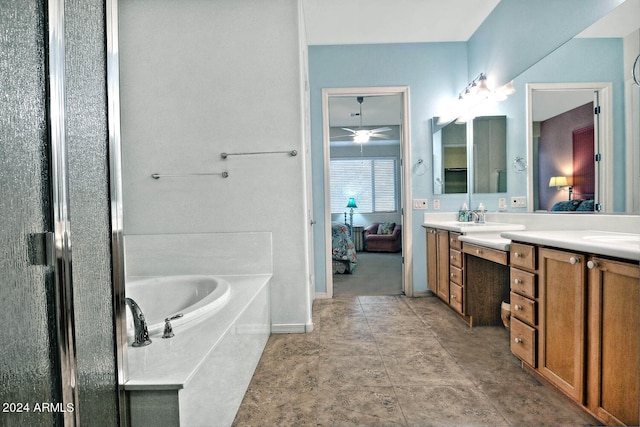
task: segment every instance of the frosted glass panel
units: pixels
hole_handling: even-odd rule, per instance
[[[0,216],[2,223],[0,230],[0,299],[2,306],[0,313],[0,402],[11,404],[7,408],[10,412],[0,414],[0,424],[8,426],[52,426],[60,423],[59,415],[43,412],[34,412],[34,404],[46,402],[62,402],[58,394],[57,362],[50,357],[55,349],[52,324],[53,272],[51,267],[31,265],[29,235],[49,230],[49,205],[45,93],[44,1],[0,1],[0,97],[2,101],[0,111]],[[31,404],[30,412],[17,413],[21,403]]]
[[[73,287],[80,425],[118,426],[117,389],[111,275],[110,231],[107,138],[106,60],[104,0],[77,0],[65,2],[65,73],[67,136],[69,171],[69,187],[73,249]]]

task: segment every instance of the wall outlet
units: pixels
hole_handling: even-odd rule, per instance
[[[426,199],[414,199],[413,201],[413,205],[414,209],[424,210],[428,209],[428,200]]]
[[[498,201],[498,209],[502,211],[502,210],[506,210],[507,208],[506,198],[499,198]]]
[[[433,202],[433,209],[435,210],[439,210],[440,208],[440,200],[438,199],[434,199]]]
[[[526,196],[522,196],[518,197],[512,197],[511,200],[511,207],[514,208],[521,208],[526,207]]]

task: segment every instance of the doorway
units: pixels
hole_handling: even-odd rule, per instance
[[[527,85],[527,137],[528,155],[531,165],[528,169],[529,203],[533,210],[555,210],[609,212],[613,210],[613,169],[611,83],[537,83]],[[545,132],[551,144],[544,147]],[[564,145],[558,142],[563,135],[567,141]]]
[[[386,295],[401,294],[412,295],[411,270],[411,210],[407,205],[410,198],[409,172],[405,166],[409,158],[408,119],[408,87],[403,87],[323,89],[323,128],[325,187],[325,225],[327,297],[342,295]]]

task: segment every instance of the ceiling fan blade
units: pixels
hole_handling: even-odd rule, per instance
[[[371,129],[370,131],[373,133],[384,132],[391,131],[392,129],[388,127],[380,127],[382,128]]]
[[[384,134],[371,134],[368,136],[375,138],[389,139],[389,136]]]
[[[354,136],[352,135],[336,135],[338,136],[333,136],[329,139],[344,138],[351,138]]]
[[[341,128],[341,129],[354,133],[356,133],[356,130],[355,130],[348,128]]]

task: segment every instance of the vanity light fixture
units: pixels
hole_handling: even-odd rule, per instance
[[[486,102],[496,102],[505,100],[510,95],[514,93],[515,89],[512,81],[494,90],[490,88],[485,73],[480,73],[477,77],[472,80],[459,94],[457,103],[448,114],[441,115],[438,119],[438,125],[445,124],[455,120],[456,124],[463,124],[475,117],[474,110]]]

